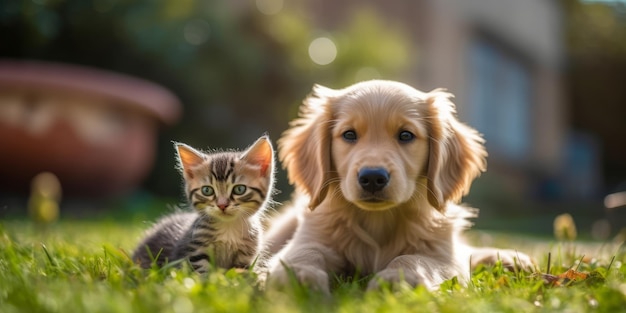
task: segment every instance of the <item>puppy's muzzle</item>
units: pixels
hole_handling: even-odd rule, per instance
[[[360,186],[366,191],[370,193],[374,193],[383,189],[389,182],[389,173],[386,169],[382,168],[362,168],[358,173],[358,181]]]

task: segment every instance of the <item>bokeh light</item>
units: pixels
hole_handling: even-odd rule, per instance
[[[310,43],[309,48],[309,55],[312,61],[317,64],[322,65],[326,65],[332,63],[335,59],[337,55],[337,48],[334,42],[330,39],[326,37],[320,37],[315,39]]]

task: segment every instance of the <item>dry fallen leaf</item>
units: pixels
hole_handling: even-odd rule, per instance
[[[593,284],[604,281],[604,276],[600,272],[594,271],[590,273],[584,272],[580,272],[573,269],[569,269],[566,271],[558,275],[546,274],[538,274],[544,281],[546,285],[557,287],[562,286],[568,286],[574,283],[581,282],[585,282],[589,284]]]

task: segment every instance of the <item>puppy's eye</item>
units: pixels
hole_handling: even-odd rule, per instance
[[[412,133],[408,131],[401,131],[398,136],[399,141],[404,143],[412,141],[415,137],[416,136]]]
[[[348,142],[355,142],[357,139],[357,135],[355,131],[350,130],[345,132],[342,135],[343,139]]]

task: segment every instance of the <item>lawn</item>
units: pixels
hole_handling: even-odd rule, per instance
[[[137,241],[146,224],[136,219],[81,220],[63,219],[41,231],[28,220],[0,220],[0,312],[203,312],[398,312],[416,311],[441,312],[541,312],[546,311],[569,312],[626,312],[626,252],[615,245],[572,243],[556,243],[548,239],[541,240],[502,234],[471,233],[474,242],[485,242],[504,247],[516,247],[529,252],[539,260],[544,275],[546,271],[550,252],[550,273],[556,276],[506,272],[499,266],[478,268],[472,275],[471,283],[461,287],[454,278],[443,284],[439,290],[430,292],[422,288],[408,288],[386,289],[376,292],[366,292],[363,288],[366,278],[335,278],[332,297],[326,297],[295,284],[284,291],[260,291],[253,283],[252,273],[218,270],[202,278],[185,268],[174,268],[141,270],[129,260],[128,255]],[[564,274],[569,268],[570,280],[555,275]]]

